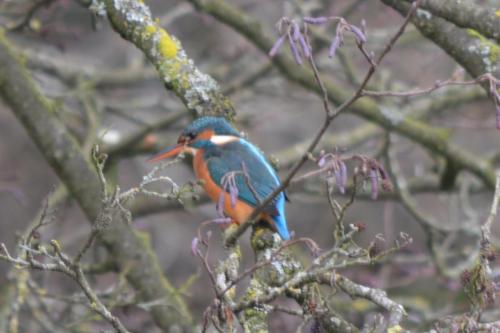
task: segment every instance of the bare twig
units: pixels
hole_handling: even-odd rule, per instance
[[[256,223],[256,219],[265,207],[281,192],[288,187],[295,175],[309,158],[309,157],[316,147],[331,123],[338,115],[344,112],[355,102],[362,97],[362,93],[371,78],[379,65],[392,48],[401,35],[404,33],[406,27],[409,23],[412,16],[418,7],[420,0],[413,3],[412,10],[410,10],[401,26],[382,51],[378,58],[372,62],[360,86],[352,96],[334,110],[330,109],[328,98],[328,93],[321,79],[312,56],[308,58],[316,80],[323,93],[323,104],[326,114],[325,120],[320,129],[315,136],[307,149],[282,182],[280,186],[276,189],[256,207],[246,222],[242,224],[229,236],[225,240],[226,245],[233,244],[244,232],[248,228]]]
[[[38,255],[42,255],[53,261],[50,263],[43,263],[35,259],[27,261],[19,257],[12,257],[4,244],[0,243],[0,258],[9,262],[21,268],[37,269],[37,270],[61,272],[75,280],[87,297],[92,310],[99,314],[102,318],[110,323],[117,332],[122,333],[127,333],[129,332],[123,325],[118,318],[114,316],[100,300],[89,284],[78,262],[73,261],[65,254],[61,250],[60,246],[57,241],[52,240],[51,245],[56,256],[50,255],[43,247],[42,250],[30,250]]]
[[[498,170],[496,177],[496,183],[494,195],[491,207],[490,212],[486,221],[481,228],[482,237],[484,241],[491,242],[491,227],[496,218],[499,205],[500,205],[500,170]]]
[[[407,91],[381,91],[363,90],[361,94],[365,96],[386,97],[415,97],[428,94],[445,87],[454,86],[467,86],[476,85],[481,83],[493,81],[497,84],[500,84],[500,80],[496,78],[490,73],[486,73],[472,80],[460,81],[455,77],[440,81],[436,81],[433,85],[427,88],[418,89],[418,88]]]
[[[24,16],[19,22],[15,23],[10,26],[7,27],[7,29],[13,31],[17,31],[21,30],[26,27],[29,26],[30,22],[34,16],[42,7],[47,6],[53,2],[55,0],[39,0],[34,2],[34,3],[29,9]]]
[[[387,295],[385,291],[357,284],[343,276],[336,273],[322,274],[319,279],[324,284],[331,285],[332,283],[337,286],[351,297],[362,297],[387,310],[390,314],[387,323],[387,329],[398,325],[406,314],[405,310],[403,306],[390,299]]]

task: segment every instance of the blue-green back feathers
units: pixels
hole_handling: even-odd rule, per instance
[[[253,207],[255,207],[281,185],[279,179],[274,170],[257,148],[245,140],[241,138],[237,140],[220,146],[212,145],[204,147],[204,160],[206,161],[209,172],[212,178],[217,184],[221,184],[223,177],[229,173],[233,172],[238,190],[238,198]],[[277,229],[283,239],[289,239],[289,235],[286,224],[284,207],[285,197],[283,193],[279,193],[269,205],[263,210],[269,214],[274,221]],[[243,172],[245,168],[249,179],[247,180]],[[229,192],[229,188],[224,190]],[[251,188],[247,185],[250,184]]]

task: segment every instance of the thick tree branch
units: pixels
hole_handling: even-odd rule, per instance
[[[103,0],[108,17],[113,27],[122,37],[131,42],[142,51],[155,67],[166,86],[180,98],[189,110],[195,111],[197,115],[222,115],[230,119],[234,116],[234,109],[230,101],[224,96],[215,80],[198,69],[188,57],[178,40],[159,25],[152,16],[149,8],[142,1],[134,0]]]
[[[19,57],[15,54],[6,37],[1,33],[0,38],[0,93],[3,99],[23,125],[48,162],[77,201],[91,222],[94,221],[101,209],[100,186],[98,178],[91,164],[86,159],[76,141],[58,119],[56,105],[44,97],[35,86],[30,75],[20,62]],[[127,274],[127,279],[136,290],[141,301],[150,301],[162,298],[173,307],[154,307],[151,311],[157,325],[165,330],[172,327],[185,327],[191,325],[191,318],[185,304],[169,281],[164,277],[148,239],[145,235],[134,232],[120,214],[116,214],[110,227],[100,233],[100,238],[119,268],[132,265]]]
[[[322,284],[330,285],[333,284],[337,286],[351,297],[359,297],[364,298],[385,309],[390,313],[387,325],[389,328],[398,326],[406,314],[406,312],[402,305],[395,302],[388,297],[386,292],[382,290],[372,288],[358,284],[339,274],[335,273],[329,273],[321,275],[318,279]]]
[[[493,188],[495,184],[494,170],[488,161],[462,149],[450,142],[448,132],[442,129],[436,128],[408,117],[399,121],[394,121],[383,114],[375,101],[369,98],[360,99],[350,107],[349,111],[374,123],[390,131],[394,131],[421,145],[430,151],[454,162],[459,169],[466,169],[481,179],[488,187]],[[189,0],[197,9],[212,16],[236,30],[252,42],[263,52],[267,53],[272,47],[274,43],[262,29],[258,21],[250,17],[235,7],[222,1],[208,0],[210,1]],[[284,76],[310,90],[322,95],[321,89],[317,86],[312,72],[296,65],[290,57],[285,55],[278,55],[273,58],[274,63]],[[330,99],[336,104],[340,105],[349,98],[349,94],[331,82],[324,82]]]
[[[418,14],[412,18],[412,21],[423,35],[438,45],[462,66],[467,70],[472,77],[477,77],[485,73],[492,73],[496,78],[500,77],[500,46],[488,40],[476,31],[469,30],[460,28],[442,18],[433,15],[425,10],[421,10]],[[398,11],[402,15],[406,15],[411,5],[405,0],[382,0],[383,3]],[[493,188],[494,180],[493,182],[491,187]]]
[[[486,8],[474,3],[469,0],[424,0],[422,3],[422,7],[428,10],[433,14],[439,16],[456,25],[463,28],[470,28],[475,30],[486,37],[494,39],[500,44],[500,16],[498,8]]]

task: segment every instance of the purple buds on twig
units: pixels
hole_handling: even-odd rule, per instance
[[[191,252],[193,256],[195,256],[197,255],[199,250],[198,247],[199,241],[198,237],[194,237],[191,242]]]
[[[285,42],[286,35],[282,35],[274,44],[270,51],[269,50],[269,55],[270,57],[274,57],[277,53],[283,44],[284,40]]]
[[[234,207],[236,206],[236,203],[238,195],[239,194],[238,191],[237,187],[233,187],[230,191],[230,198],[231,206]]]
[[[298,42],[301,35],[300,29],[299,25],[295,22],[292,22],[291,25],[291,34],[293,41]]]
[[[226,225],[231,223],[232,221],[232,219],[228,217],[221,217],[211,220],[210,222],[220,225]]]
[[[333,176],[336,184],[340,193],[345,194],[345,187],[346,189],[348,175],[347,174],[347,167],[344,161],[337,155],[330,153],[325,154],[323,153],[317,163],[320,168],[326,168],[328,171],[328,176],[331,177]]]
[[[328,175],[327,181],[334,181],[340,193],[345,194],[348,178],[347,161],[359,161],[359,164],[354,167],[354,182],[356,182],[356,176],[361,176],[365,179],[369,179],[370,183],[371,196],[374,200],[378,197],[380,188],[385,191],[392,191],[393,186],[383,166],[376,160],[363,155],[341,156],[336,154],[321,152],[317,163],[321,170],[319,171],[326,171]]]
[[[393,186],[389,178],[387,173],[382,165],[377,160],[366,157],[367,156],[358,155],[354,158],[361,161],[362,165],[360,169],[358,169],[363,176],[368,177],[370,181],[371,191],[371,198],[374,200],[378,198],[379,192],[380,187],[385,191],[392,191]]]
[[[335,176],[337,184],[338,188],[339,186],[339,191],[343,194],[345,194],[346,190],[345,190],[347,183],[347,176],[348,178],[347,171],[347,167],[344,161],[340,160],[336,163],[338,164],[338,168],[336,168],[335,172]]]
[[[354,34],[357,41],[360,44],[366,43],[367,40],[365,35],[363,31],[359,28],[353,25],[349,25],[349,30]]]
[[[367,40],[365,30],[366,23],[363,20],[360,28],[347,22],[344,18],[333,16],[327,17],[324,16],[320,17],[303,17],[303,32],[297,22],[286,17],[281,18],[277,25],[280,35],[278,39],[274,44],[269,52],[269,57],[274,57],[282,46],[286,38],[289,44],[292,55],[296,63],[300,65],[303,63],[302,57],[309,58],[312,54],[312,50],[307,38],[307,28],[308,24],[313,25],[321,25],[326,24],[331,21],[338,21],[335,35],[329,48],[328,54],[330,58],[334,58],[337,48],[343,45],[343,34],[347,31],[353,33],[358,45],[364,44]]]
[[[292,35],[288,35],[289,43],[291,52],[294,59],[297,64],[300,65],[302,64],[302,59],[295,42],[291,36]]]
[[[306,23],[314,25],[322,25],[328,22],[330,18],[326,17],[304,17],[303,20]]]
[[[331,44],[329,48],[328,56],[331,58],[334,58],[336,53],[337,48],[341,46],[342,42],[343,42],[340,36],[336,35],[333,39]]]
[[[217,202],[216,206],[217,216],[222,217],[224,217],[224,209],[225,199],[225,195],[224,191],[222,191],[219,196],[218,202]]]
[[[329,49],[329,57],[332,58],[334,57],[337,49],[343,45],[344,32],[348,31],[353,33],[355,37],[356,41],[359,45],[366,43],[367,39],[363,28],[361,29],[354,25],[350,24],[343,18],[339,18],[339,22],[336,29],[336,33],[333,39]],[[361,26],[363,27],[363,21]]]
[[[238,188],[236,182],[236,172],[228,172],[222,177],[221,182],[222,189],[226,192],[229,192],[230,198],[231,207],[235,208],[237,198],[239,194]],[[221,196],[223,196],[224,192],[222,192]]]
[[[311,55],[311,49],[305,38],[303,34],[299,34],[299,41],[304,57],[309,58]]]
[[[223,190],[220,194],[216,206],[217,214],[217,218],[211,221],[214,223],[219,224],[226,224],[231,222],[231,219],[227,217],[224,212],[225,207],[226,193],[229,193],[230,204],[233,209],[236,205],[239,193],[236,181],[236,175],[240,172],[236,171],[226,173],[221,180],[221,186]]]
[[[377,199],[378,195],[379,185],[378,181],[379,181],[378,177],[377,170],[373,168],[371,168],[369,172],[369,176],[371,185],[371,197],[373,200]]]
[[[285,40],[288,40],[290,50],[294,59],[297,64],[301,65],[303,62],[303,57],[308,58],[311,56],[311,48],[309,44],[305,35],[305,27],[303,33],[298,23],[285,17],[278,22],[277,26],[279,31],[281,35],[275,43],[269,52],[269,57],[274,57],[278,52],[281,48]],[[284,30],[286,31],[282,31],[284,26]]]

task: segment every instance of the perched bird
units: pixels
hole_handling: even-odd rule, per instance
[[[252,144],[243,138],[239,132],[235,129],[222,117],[205,116],[196,119],[183,130],[176,145],[168,148],[149,160],[153,162],[174,156],[182,152],[193,154],[193,167],[197,178],[203,180],[203,187],[212,200],[222,205],[224,214],[238,224],[244,223],[258,204],[280,186],[280,181],[275,171],[259,150]],[[278,232],[282,239],[286,240],[290,239],[285,216],[285,194],[281,191],[258,217],[268,222]]]

